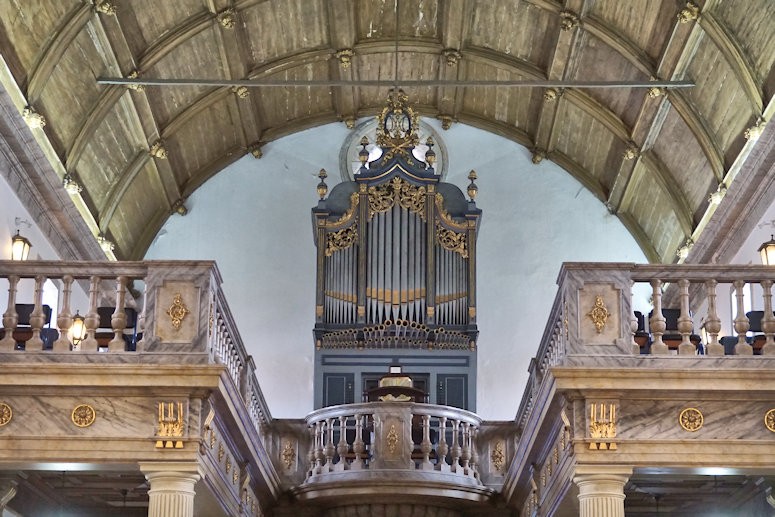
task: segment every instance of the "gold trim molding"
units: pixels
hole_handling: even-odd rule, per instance
[[[772,432],[775,432],[775,409],[771,409],[764,415],[764,423],[767,429]]]
[[[686,408],[679,414],[679,425],[685,430],[689,432],[696,432],[703,426],[704,418],[700,410],[696,408]]]
[[[96,412],[92,406],[85,404],[81,404],[74,408],[71,414],[71,421],[77,426],[83,428],[91,426],[96,419]]]
[[[11,421],[13,416],[13,412],[11,406],[5,403],[0,403],[0,427],[7,425]]]
[[[391,454],[395,453],[398,446],[399,437],[394,423],[390,428],[390,429],[386,437],[387,445],[388,449]]]

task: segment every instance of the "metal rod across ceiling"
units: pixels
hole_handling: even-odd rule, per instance
[[[290,80],[280,81],[268,79],[235,80],[223,79],[164,79],[99,77],[96,84],[111,85],[178,86],[202,86],[225,87],[237,86],[256,87],[394,87],[395,80]],[[558,88],[650,88],[654,87],[665,88],[689,88],[695,85],[689,81],[564,81],[532,79],[526,80],[401,80],[401,87],[506,87],[510,88],[531,87]]]

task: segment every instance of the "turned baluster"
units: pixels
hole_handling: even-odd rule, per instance
[[[478,478],[478,472],[479,456],[477,450],[476,444],[476,440],[478,433],[478,428],[472,425],[471,432],[471,443],[470,441],[471,455],[470,463],[471,471],[471,475],[476,478]]]
[[[471,456],[470,447],[470,423],[464,422],[462,429],[462,441],[463,445],[461,453],[462,473],[465,475],[469,475],[469,461]]]
[[[640,346],[635,340],[635,335],[638,329],[638,320],[635,315],[634,311],[630,311],[630,318],[631,350],[632,355],[640,355]]]
[[[34,308],[30,316],[29,321],[32,332],[32,337],[25,343],[25,351],[42,351],[44,343],[40,336],[41,332],[46,320],[42,305],[43,284],[46,280],[46,276],[35,276],[34,304]]]
[[[333,419],[329,418],[330,419],[326,419],[325,424],[327,440],[324,452],[325,452],[326,464],[325,462],[326,471],[333,471],[333,460],[336,449],[334,445],[333,436],[334,429],[333,428]]]
[[[126,343],[123,337],[124,330],[126,326],[125,298],[128,279],[126,276],[120,276],[117,278],[116,293],[116,305],[115,310],[111,318],[111,326],[114,332],[114,337],[108,344],[108,352],[124,352],[126,348]]]
[[[70,309],[70,305],[72,286],[74,279],[71,275],[63,275],[63,290],[62,304],[57,317],[57,326],[59,330],[59,338],[54,342],[52,347],[54,352],[68,352],[73,348],[69,338],[69,333],[74,321]]]
[[[662,290],[661,292],[662,281],[658,279],[654,279],[650,281],[653,291],[653,309],[652,316],[649,320],[650,330],[654,337],[651,347],[650,353],[654,355],[665,355],[669,353],[669,347],[663,342],[662,337],[666,328],[666,320],[662,313]]]
[[[316,473],[316,463],[315,465],[316,457],[316,432],[315,434],[316,426],[311,424],[308,429],[308,432],[310,440],[310,446],[307,457],[309,464],[308,477],[314,476]]]
[[[349,451],[349,446],[346,440],[346,422],[347,418],[344,416],[339,416],[339,426],[340,438],[337,447],[337,453],[339,456],[339,465],[338,463],[339,470],[346,470],[348,466],[347,464],[346,457]]]
[[[363,427],[363,415],[356,413],[355,418],[356,429],[355,438],[353,445],[353,451],[356,457],[350,467],[353,470],[359,470],[365,467],[363,457],[365,450],[365,444],[362,437]]]
[[[446,439],[446,429],[447,417],[441,417],[439,427],[439,442],[437,448],[437,460],[438,470],[441,471],[449,472],[450,468],[446,461],[446,457],[449,451],[448,445]]]
[[[689,281],[685,279],[681,279],[678,283],[679,288],[680,308],[680,315],[677,321],[677,326],[682,337],[682,341],[678,348],[678,355],[692,355],[696,354],[696,348],[690,340],[690,336],[693,329],[693,322],[689,307]]]
[[[79,350],[82,352],[98,352],[98,343],[95,336],[96,330],[99,325],[99,316],[97,312],[97,301],[99,290],[99,283],[100,279],[97,275],[90,278],[89,303],[89,310],[84,319],[84,325],[86,336],[79,344]]]
[[[717,312],[716,299],[716,292],[717,280],[710,279],[705,282],[708,302],[708,312],[705,324],[705,329],[710,338],[710,342],[706,346],[706,354],[712,356],[721,356],[725,354],[724,347],[718,341],[718,335],[721,329],[721,322]]]
[[[735,355],[753,355],[753,347],[746,342],[746,334],[750,327],[749,320],[745,314],[744,303],[744,291],[745,282],[742,280],[737,280],[733,282],[737,304],[737,314],[734,320],[734,328],[738,335],[738,340],[735,346]]]
[[[430,438],[430,415],[422,415],[422,424],[423,436],[421,444],[421,450],[423,457],[420,467],[421,470],[433,470],[434,468],[430,461],[429,457],[432,450],[432,444]]]
[[[323,470],[323,462],[325,458],[324,450],[324,446],[323,446],[325,438],[324,439],[323,420],[316,422],[315,436],[316,458],[316,465],[315,470],[317,474],[322,474]]]
[[[762,349],[762,355],[775,355],[775,343],[774,339],[775,329],[775,316],[773,315],[772,300],[772,294],[771,289],[774,282],[770,280],[762,280],[761,284],[763,291],[764,314],[761,323],[761,328],[765,335],[765,343]]]
[[[461,452],[461,448],[459,442],[459,434],[460,420],[452,420],[452,442],[451,453],[452,459],[451,472],[460,472],[460,468],[461,466],[459,462]]]
[[[4,337],[0,342],[0,352],[11,352],[15,350],[15,340],[13,335],[18,323],[18,315],[15,309],[17,288],[20,277],[12,275],[8,277],[9,286],[8,295],[8,304],[7,309],[3,316]]]

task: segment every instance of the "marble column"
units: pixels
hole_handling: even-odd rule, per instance
[[[632,472],[632,467],[606,465],[578,465],[575,471],[573,480],[579,489],[579,517],[625,517],[624,502],[625,497],[624,487]]]
[[[148,517],[194,517],[194,508],[195,484],[202,476],[202,472],[197,462],[149,462],[140,464],[140,469],[150,484]]]

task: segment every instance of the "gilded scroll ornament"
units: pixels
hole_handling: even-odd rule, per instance
[[[353,224],[353,226],[334,232],[326,234],[327,240],[325,252],[325,256],[330,256],[334,253],[352,246],[357,240],[358,235],[357,230],[357,226]]]
[[[179,330],[185,317],[191,312],[182,301],[182,297],[180,293],[176,293],[173,299],[173,303],[165,313],[170,317],[172,325],[176,330]]]
[[[495,471],[499,472],[503,472],[505,462],[504,442],[500,440],[495,442],[494,446],[491,452],[490,458]]]
[[[183,448],[183,442],[180,440],[172,440],[168,438],[179,438],[183,436],[184,428],[183,402],[158,402],[158,428],[157,437],[162,438],[156,441],[156,448]],[[214,435],[211,434],[211,447]]]
[[[685,430],[691,432],[696,432],[702,427],[704,419],[702,413],[697,408],[686,408],[679,414],[679,425]]]
[[[611,440],[616,437],[616,403],[591,403],[590,408],[589,433],[593,440],[588,447],[592,450],[613,450],[617,449],[617,444]]]
[[[425,187],[413,185],[398,178],[393,179],[394,188],[397,192],[398,200],[400,206],[417,214],[424,219],[424,213],[426,193]]]
[[[446,225],[452,228],[462,230],[467,230],[467,224],[458,222],[453,219],[444,206],[444,199],[442,195],[437,193],[435,197],[436,206],[439,217]]]
[[[341,226],[347,223],[351,220],[354,215],[359,204],[359,192],[355,192],[351,194],[350,201],[350,206],[346,212],[337,220],[332,222],[327,222],[326,225],[329,228]]]
[[[11,420],[13,416],[13,412],[11,407],[5,403],[0,403],[0,427],[7,425]]]
[[[610,314],[603,300],[602,296],[597,295],[592,310],[587,315],[593,322],[598,334],[604,330],[607,320]]]
[[[96,418],[96,413],[93,407],[82,403],[74,408],[71,415],[71,419],[74,424],[79,427],[87,427],[93,424]]]
[[[468,258],[467,241],[466,234],[462,233],[458,233],[439,226],[437,229],[437,238],[439,243],[443,248],[460,254],[464,258]]]
[[[352,59],[354,56],[354,50],[350,48],[346,48],[340,50],[336,52],[334,56],[340,63],[343,69],[348,69],[352,63]]]
[[[408,104],[408,97],[403,90],[390,89],[386,105],[378,117],[377,135],[376,142],[378,146],[387,149],[385,156],[386,160],[398,153],[410,158],[409,150],[418,144],[419,140],[416,130],[418,126],[418,116]]]
[[[395,424],[391,425],[391,426],[386,438],[387,444],[388,449],[391,454],[395,453],[398,446],[399,441],[399,437],[396,429]]]
[[[369,198],[369,213],[370,217],[379,212],[384,212],[392,208],[395,202],[395,196],[391,184],[387,184],[378,186],[373,186],[368,188]]]
[[[765,425],[770,432],[775,432],[775,409],[771,409],[765,414],[764,421]]]
[[[287,470],[291,469],[294,463],[296,458],[296,454],[293,446],[290,441],[286,441],[283,447],[281,454],[281,459],[283,464]]]
[[[692,1],[687,1],[684,8],[678,13],[677,17],[680,23],[687,23],[691,21],[696,20],[699,16],[699,7]]]

